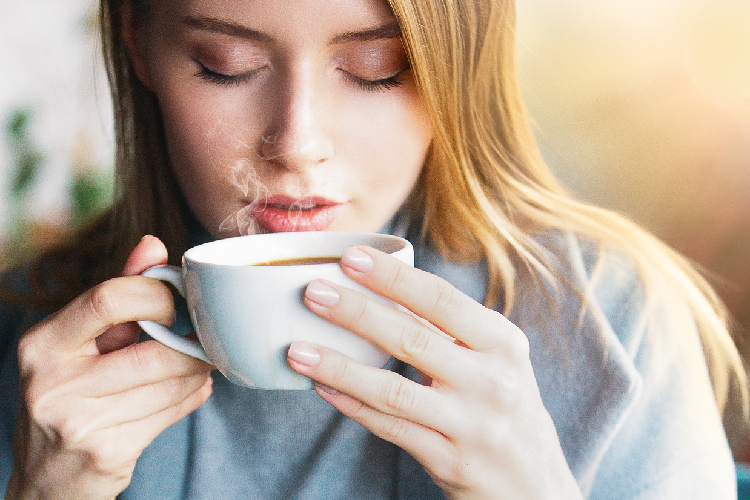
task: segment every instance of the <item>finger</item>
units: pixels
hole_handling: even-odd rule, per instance
[[[411,315],[391,308],[373,300],[353,290],[321,280],[315,280],[308,285],[305,292],[304,301],[309,309],[328,321],[349,330],[378,345],[392,355],[432,377],[448,383],[454,387],[472,382],[465,367],[474,364],[477,353],[458,346],[441,334],[436,333]]]
[[[140,420],[136,420],[99,430],[91,435],[90,440],[99,444],[96,460],[101,463],[95,464],[101,470],[111,470],[117,467],[124,458],[140,456],[142,452],[159,434],[197,409],[208,399],[212,392],[212,384],[208,379],[202,387],[177,404]]]
[[[511,336],[523,335],[518,328],[499,313],[485,307],[464,294],[440,277],[412,267],[387,254],[366,246],[354,246],[344,251],[341,261],[342,269],[352,279],[377,293],[402,305],[466,345],[471,349],[482,351],[497,347],[504,339],[498,333],[500,327]]]
[[[156,341],[150,340],[135,344],[103,356],[89,358],[89,362],[82,365],[82,370],[91,373],[95,373],[97,377],[88,377],[78,391],[85,396],[94,397],[102,397],[119,393],[139,387],[161,383],[172,379],[199,375],[205,376],[213,367],[201,360],[174,350]]]
[[[432,429],[399,417],[383,413],[368,406],[355,398],[325,386],[316,385],[315,389],[319,396],[343,414],[355,421],[377,436],[394,444],[408,453],[429,470],[434,463],[448,463],[452,454],[452,445],[447,437]]]
[[[90,342],[112,326],[138,320],[150,320],[166,325],[171,324],[175,313],[173,299],[170,291],[165,285],[155,280],[139,276],[111,279],[82,294],[67,306],[44,321],[34,332],[47,350],[60,350],[74,352]]]
[[[166,264],[168,259],[167,249],[159,239],[150,235],[145,235],[129,256],[124,266],[122,276],[132,276],[140,274],[150,267]]]
[[[293,342],[287,352],[291,368],[321,384],[351,396],[379,412],[401,418],[452,435],[463,422],[456,422],[452,417],[452,406],[441,393],[429,387],[423,386],[393,372],[357,363],[350,358],[335,351],[324,347],[300,342]]]
[[[157,383],[137,387],[122,392],[99,398],[92,398],[87,402],[94,407],[102,408],[106,410],[92,411],[92,414],[98,414],[97,418],[89,420],[89,424],[92,428],[101,429],[120,425],[130,422],[142,420],[170,408],[176,407],[206,384],[212,385],[210,374],[207,370],[201,373],[182,377],[173,377]]]
[[[148,235],[143,237],[137,246],[132,251],[123,269],[122,276],[132,276],[140,274],[147,269],[156,265],[166,264],[168,255],[166,248],[160,240],[153,236]],[[96,343],[99,353],[104,354],[121,349],[138,341],[141,329],[136,323],[132,322],[113,326],[96,338]]]

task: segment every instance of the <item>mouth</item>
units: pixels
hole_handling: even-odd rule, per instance
[[[319,231],[325,230],[334,220],[346,203],[337,202],[321,197],[314,197],[296,198],[285,196],[271,196],[251,203],[248,208],[250,213],[260,225],[272,232]]]

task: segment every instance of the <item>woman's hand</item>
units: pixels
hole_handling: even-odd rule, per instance
[[[136,275],[149,267],[166,262],[166,249],[158,239],[146,236],[132,252],[123,274],[129,276],[108,281],[90,290],[25,334],[19,344],[18,355],[21,384],[21,402],[15,437],[15,463],[5,498],[111,499],[125,489],[130,481],[137,459],[148,444],[165,429],[199,407],[211,394],[210,365],[175,351],[155,341],[137,343],[139,332],[134,320],[151,320],[170,325],[174,314],[173,299],[167,287],[157,281]]]
[[[294,342],[288,352],[290,367],[314,380],[317,392],[324,400],[380,437],[398,445],[417,459],[450,499],[526,499],[581,498],[581,494],[565,460],[553,422],[542,403],[529,358],[529,346],[526,336],[502,315],[477,303],[438,277],[406,265],[392,257],[368,247],[352,247],[343,254],[341,267],[351,279],[408,308],[414,315],[391,309],[346,288],[317,280],[309,285],[305,293],[306,307],[327,320],[361,335],[422,372],[426,385],[417,384],[397,374],[357,363],[331,349]]]

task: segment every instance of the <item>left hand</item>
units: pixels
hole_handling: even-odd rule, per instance
[[[292,369],[314,380],[317,393],[327,402],[380,437],[399,446],[417,459],[449,499],[524,499],[583,498],[564,457],[552,419],[543,405],[529,357],[529,344],[525,334],[501,314],[480,305],[437,276],[418,270],[368,246],[349,247],[340,264],[349,278],[402,305],[425,322],[408,313],[392,309],[347,288],[322,281],[313,281],[304,293],[306,306],[324,319],[359,334],[422,372],[429,384],[423,386],[395,373],[360,364],[332,349],[296,342],[290,347],[287,358]]]

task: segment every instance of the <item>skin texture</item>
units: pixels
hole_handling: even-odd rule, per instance
[[[310,229],[377,231],[403,203],[420,173],[432,136],[426,113],[417,92],[393,14],[384,1],[363,1],[257,0],[238,2],[172,0],[154,3],[152,18],[130,36],[136,69],[144,84],[156,93],[163,114],[169,153],[182,191],[202,224],[217,237],[268,231]],[[337,204],[335,216],[309,224],[304,209],[276,215],[277,222],[258,221],[252,214],[279,200],[283,208],[303,208],[311,200]],[[383,28],[392,28],[367,39],[350,35]]]
[[[138,342],[139,329],[131,321],[145,318],[169,325],[175,312],[170,291],[157,281],[135,275],[153,265],[166,263],[166,250],[157,238],[147,237],[133,250],[122,276],[97,286],[26,333],[21,340],[18,351],[22,398],[15,439],[15,464],[5,498],[109,499],[116,496],[129,484],[136,461],[145,447],[162,431],[200,406],[212,392],[211,365],[174,351],[155,341]]]
[[[543,406],[529,358],[529,346],[525,335],[502,315],[475,302],[442,279],[406,265],[388,255],[368,247],[350,247],[340,261],[343,271],[353,280],[405,306],[412,314],[390,309],[354,291],[323,281],[314,281],[306,288],[305,303],[309,309],[327,320],[355,332],[420,370],[426,382],[423,386],[394,373],[357,363],[333,350],[304,343],[293,343],[288,353],[291,368],[315,380],[316,391],[326,401],[379,436],[399,446],[416,458],[450,499],[525,499],[582,498],[563,455],[553,423]]]
[[[376,231],[388,220],[412,191],[429,149],[431,130],[399,39],[393,34],[394,17],[384,0],[194,0],[154,2],[153,17],[136,29],[125,14],[124,33],[137,74],[159,99],[173,169],[192,211],[216,237],[259,231],[305,229]],[[304,301],[313,312],[376,343],[424,373],[425,385],[416,384],[391,372],[360,365],[334,351],[307,344],[293,343],[288,354],[290,367],[314,380],[319,395],[346,415],[415,456],[450,499],[581,498],[562,452],[552,421],[541,402],[523,333],[499,314],[473,301],[442,280],[365,246],[347,250],[341,266],[353,280],[405,306],[413,314],[387,309],[351,290],[317,281],[308,286]],[[146,237],[133,251],[121,277],[99,285],[28,332],[19,345],[22,404],[16,436],[16,460],[7,498],[65,498],[112,499],[129,484],[137,457],[160,432],[201,405],[211,393],[210,366],[152,341],[137,343],[136,319],[170,324],[175,310],[167,288],[160,282],[134,275],[167,260],[166,248],[154,237]],[[257,210],[270,203],[266,215]]]

